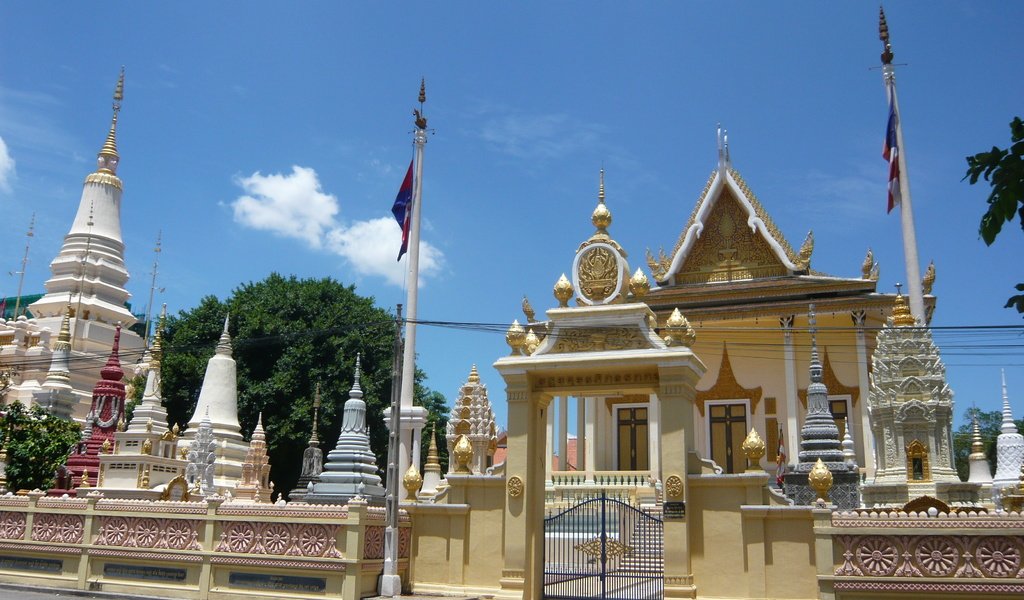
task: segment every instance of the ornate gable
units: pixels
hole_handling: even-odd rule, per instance
[[[798,254],[794,251],[737,171],[721,169],[713,172],[670,257],[662,251],[657,261],[648,250],[648,263],[657,281],[662,284],[682,284],[728,282],[808,273],[814,238],[809,234]]]

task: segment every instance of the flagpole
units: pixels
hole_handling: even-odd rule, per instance
[[[898,100],[896,91],[894,67],[892,63],[893,56],[884,11],[880,7],[879,34],[884,46],[884,51],[881,56],[883,79],[887,93],[891,100],[896,118],[895,128],[899,173],[900,209],[908,293],[911,312],[916,321],[924,324],[926,320],[914,221],[913,215],[909,180]]]

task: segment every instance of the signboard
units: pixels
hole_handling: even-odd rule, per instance
[[[103,570],[103,577],[135,579],[168,582],[184,582],[187,576],[187,570],[183,568],[172,568],[149,566],[111,563],[105,563]]]
[[[35,558],[12,556],[0,556],[0,569],[7,570],[17,570],[59,573],[63,571],[63,561],[58,559]]]
[[[675,520],[684,519],[686,515],[686,511],[685,502],[681,501],[674,501],[672,502],[664,502],[663,507],[663,518],[666,520]]]
[[[240,572],[229,572],[229,585],[233,587],[281,591],[306,592],[326,592],[326,578],[293,576]]]

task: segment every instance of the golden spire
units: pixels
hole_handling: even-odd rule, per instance
[[[425,78],[421,78],[421,84],[418,99],[421,108],[413,110],[415,124],[416,128],[422,130],[427,128],[427,120],[425,116],[423,116],[423,106],[426,100],[425,89]]]
[[[162,358],[162,333],[165,327],[166,319],[166,303],[163,304],[161,313],[156,330],[154,334],[154,339],[150,349],[151,357],[151,368],[159,368]]]
[[[880,5],[879,18],[879,38],[883,43],[883,52],[881,56],[882,63],[886,65],[891,64],[894,57],[894,55],[891,50],[891,45],[889,36],[889,32],[885,15],[884,10]]]
[[[900,284],[897,285],[898,290],[892,315],[893,321],[896,326],[915,326],[915,320],[910,311],[906,300],[899,291]]]
[[[596,234],[602,234],[607,235],[607,227],[612,223],[612,216],[605,203],[604,169],[600,169],[600,178],[598,198],[599,202],[592,215],[592,222],[598,230]]]
[[[106,139],[98,155],[98,167],[97,172],[115,174],[119,158],[116,142],[116,131],[118,116],[123,98],[124,80],[125,71],[123,66],[114,92],[112,105],[113,113],[111,125]]]
[[[318,446],[319,441],[317,432],[318,426],[318,413],[321,406],[321,387],[320,382],[316,382],[313,406],[314,412],[313,417],[312,432],[310,440],[311,444],[315,442]]]
[[[70,329],[70,318],[72,310],[70,303],[66,306],[59,331],[57,342],[54,349],[70,349],[70,342],[71,338]]]
[[[468,377],[467,383],[478,384],[480,380],[476,364],[473,364],[470,373]]]
[[[973,431],[972,436],[972,458],[979,454],[981,458],[985,458],[984,451],[984,446],[980,431],[979,423],[977,418],[977,414],[975,413],[972,418]]]

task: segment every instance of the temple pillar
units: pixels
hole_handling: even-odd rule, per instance
[[[558,398],[558,435],[559,453],[558,470],[564,472],[568,470],[568,450],[567,446],[568,436],[568,397],[563,395]]]
[[[787,461],[795,458],[799,451],[800,430],[799,417],[800,412],[799,407],[796,374],[795,354],[793,342],[793,325],[796,318],[792,315],[780,317],[780,326],[783,332],[784,342],[785,405],[785,414],[786,424],[784,441],[787,455]]]
[[[580,396],[576,396],[577,418],[577,428],[576,467],[577,471],[585,471],[589,465],[586,460],[585,453],[585,446],[591,444],[591,439],[585,435],[585,420],[586,412],[585,399]]]
[[[856,332],[856,341],[859,396],[859,410],[861,421],[859,434],[861,438],[861,445],[863,449],[863,456],[860,460],[860,465],[864,468],[868,481],[873,479],[876,467],[876,452],[874,436],[870,422],[868,395],[870,390],[869,370],[866,342],[865,325],[866,314],[864,310],[852,311],[851,316]]]
[[[649,467],[651,472],[651,476],[654,481],[661,481],[660,456],[660,448],[661,444],[660,435],[660,400],[657,394],[651,394],[649,398],[648,421],[649,461]],[[695,432],[691,429],[691,437],[695,436]]]
[[[545,453],[545,486],[549,488],[553,488],[552,467],[554,452],[554,411],[550,408],[545,411],[546,416],[545,423],[546,442]]]
[[[596,411],[597,399],[591,395],[583,399],[586,411],[585,425],[584,426],[586,443],[585,454],[585,479],[586,483],[594,483],[594,473],[597,469],[596,456],[596,443],[593,442],[597,439],[597,415]]]
[[[532,581],[543,574],[542,554],[533,550],[538,528],[543,528],[543,515],[531,519],[536,509],[532,506],[539,505],[542,514],[544,505],[543,465],[536,463],[544,459],[543,449],[537,442],[542,425],[548,421],[547,412],[555,407],[549,404],[538,411],[531,397],[526,373],[512,374],[504,373],[508,406],[507,454],[505,471],[507,482],[517,478],[523,482],[522,491],[516,495],[509,493],[505,505],[504,534],[504,561],[500,583],[502,589],[516,595],[521,591],[524,599],[540,598],[532,594],[533,585],[543,583]]]
[[[673,367],[659,367],[659,383],[658,396],[667,406],[660,419],[662,456],[660,462],[665,478],[665,502],[686,504],[688,500],[687,461],[690,452],[695,452],[695,444],[693,410],[696,395],[695,386],[701,374],[690,368],[677,366]],[[664,584],[665,598],[696,598],[691,561],[688,516],[672,517],[667,510],[664,522]]]

